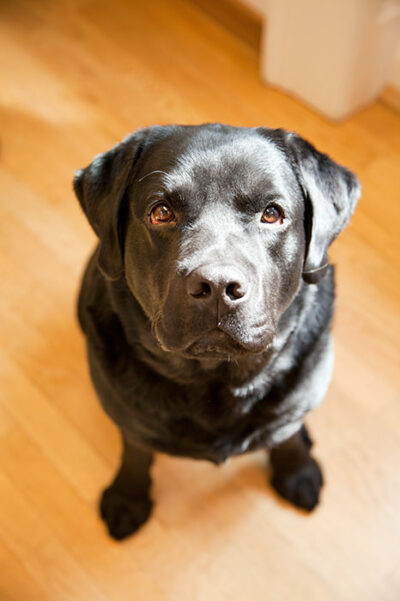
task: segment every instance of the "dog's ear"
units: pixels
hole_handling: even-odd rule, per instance
[[[97,155],[89,166],[76,172],[73,183],[75,192],[81,206],[100,241],[100,246],[98,256],[98,265],[105,276],[111,279],[117,279],[123,274],[123,218],[124,198],[136,166],[142,151],[147,130],[140,130],[126,138],[109,151]]]
[[[303,272],[303,278],[308,283],[318,283],[325,274],[328,268],[328,259],[327,252],[328,248],[349,221],[358,201],[361,191],[361,187],[357,178],[352,172],[335,162],[326,155],[319,152],[309,143],[295,134],[291,134],[289,142],[296,158],[300,183],[302,187],[306,204],[306,214],[307,252]]]
[[[272,134],[272,138],[283,151],[289,151],[289,156],[303,192],[306,205],[305,210],[305,224],[307,243],[307,248],[303,271],[303,279],[308,283],[318,283],[324,276],[328,268],[328,259],[327,252],[328,248],[348,222],[354,210],[361,193],[361,187],[359,181],[353,173],[318,151],[308,142],[296,134],[282,130],[275,130]]]

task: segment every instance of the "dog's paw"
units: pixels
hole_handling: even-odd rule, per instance
[[[294,471],[289,470],[281,470],[274,474],[271,481],[272,485],[281,496],[296,506],[311,512],[318,504],[320,493],[323,483],[322,473],[318,464],[311,456],[306,463]]]
[[[102,519],[106,522],[110,536],[117,540],[121,540],[129,536],[139,529],[149,518],[152,508],[152,502],[146,494],[135,499],[130,499],[122,495],[112,486],[104,491],[101,498],[100,507],[100,512]]]

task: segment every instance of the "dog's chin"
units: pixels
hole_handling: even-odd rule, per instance
[[[163,348],[177,353],[187,358],[204,359],[217,359],[225,361],[233,360],[254,355],[258,355],[268,350],[272,342],[272,336],[268,336],[268,340],[263,339],[253,340],[249,342],[245,342],[239,341],[228,334],[218,329],[216,329],[205,333],[197,338],[188,345],[182,348]]]

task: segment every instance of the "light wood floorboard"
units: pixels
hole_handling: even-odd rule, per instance
[[[400,597],[400,358],[399,354],[400,274],[400,116],[380,101],[341,124],[332,124],[288,96],[260,84],[256,52],[192,2],[179,0],[12,0],[0,0],[0,379],[0,601],[127,601],[397,601]],[[132,539],[119,545],[108,538],[96,510],[99,492],[109,481],[118,462],[119,442],[117,431],[102,412],[89,381],[83,340],[73,313],[79,278],[95,239],[72,193],[72,173],[136,128],[157,123],[198,123],[217,120],[235,125],[284,127],[298,132],[360,175],[364,194],[351,225],[332,247],[331,257],[337,265],[338,300],[334,329],[337,357],[334,379],[325,403],[308,419],[327,481],[320,508],[309,517],[281,502],[266,484],[266,461],[262,453],[242,457],[219,469],[210,464],[159,456],[154,466],[155,513],[150,522]]]

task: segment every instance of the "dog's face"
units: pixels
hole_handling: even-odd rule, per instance
[[[285,158],[275,146],[260,136],[250,137],[240,130],[226,133],[194,130],[189,136],[179,132],[179,138],[185,137],[185,142],[175,154],[175,135],[160,143],[142,164],[129,192],[130,210],[125,239],[125,274],[131,290],[153,323],[156,336],[163,348],[194,356],[258,353],[266,349],[272,340],[279,317],[291,301],[299,286],[305,253],[304,206],[300,187]]]
[[[76,174],[75,190],[83,208],[100,239],[99,266],[107,277],[118,278],[124,275],[132,293],[151,322],[155,336],[163,349],[191,357],[227,358],[264,352],[272,342],[280,317],[296,295],[302,278],[315,283],[324,276],[327,266],[326,250],[349,218],[359,195],[358,182],[352,174],[320,153],[299,137],[279,130],[237,128],[215,125],[195,127],[158,127],[141,130],[107,153],[98,156],[89,167]]]

